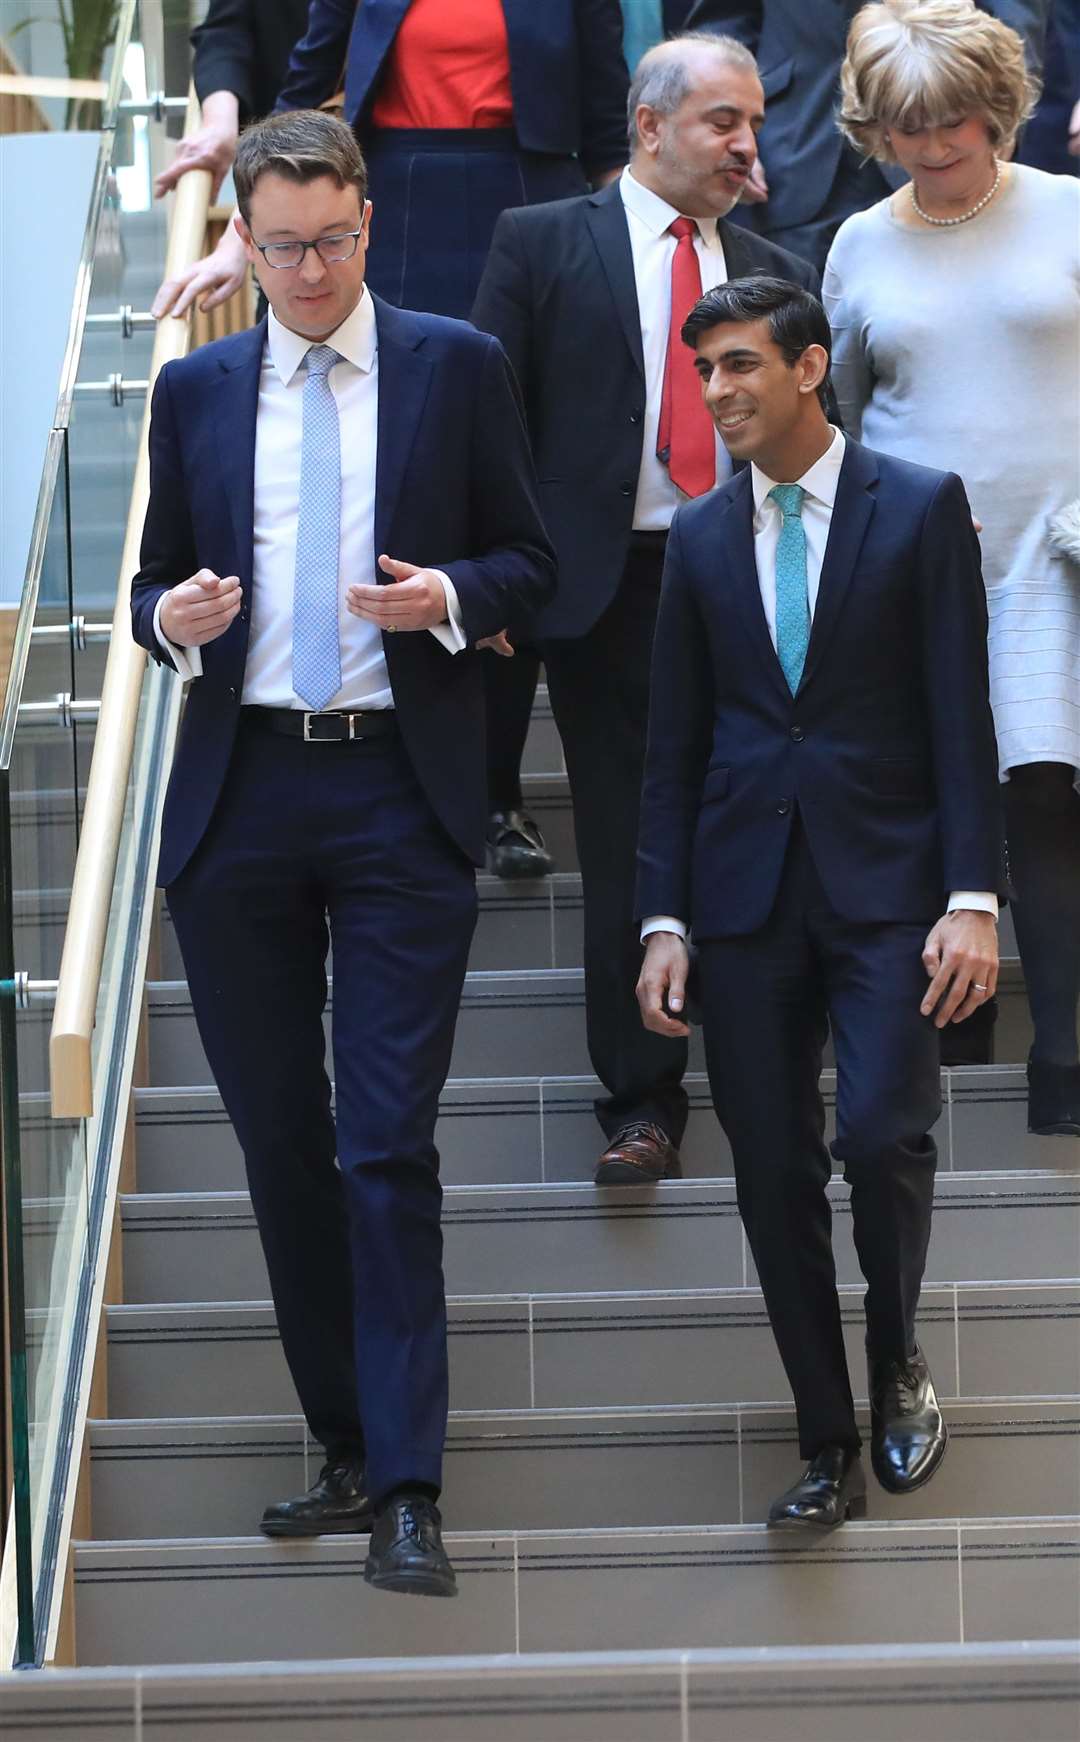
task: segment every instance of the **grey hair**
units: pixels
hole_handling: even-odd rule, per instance
[[[715,50],[732,64],[756,73],[757,63],[749,50],[735,38],[706,31],[692,31],[683,33],[649,50],[640,60],[631,80],[628,96],[628,135],[631,152],[640,144],[635,114],[642,103],[663,115],[670,116],[678,109],[692,88],[692,55],[677,52],[685,45],[688,49],[705,48]]]

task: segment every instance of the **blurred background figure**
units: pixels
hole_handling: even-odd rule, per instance
[[[1036,109],[1024,132],[1017,155],[1019,160],[1051,173],[1080,175],[1080,0],[1052,0],[1047,32],[1043,89]]]
[[[193,79],[202,110],[202,128],[179,147],[171,165],[156,179],[155,191],[159,197],[176,186],[186,172],[198,168],[210,170],[213,178],[212,196],[215,200],[232,165],[241,126],[271,111],[286,74],[292,49],[306,28],[309,0],[211,0],[203,23],[192,33]],[[217,246],[207,258],[161,286],[152,306],[154,315],[183,315],[194,301],[206,313],[228,301],[247,279],[247,266],[242,243],[228,221]]]
[[[858,0],[829,0],[824,4],[807,4],[807,0],[697,0],[687,26],[737,37],[756,55],[766,96],[766,120],[760,139],[759,176],[743,198],[741,219],[759,234],[810,260],[821,270],[835,232],[846,216],[874,205],[904,180],[902,169],[890,161],[864,162],[834,126],[847,30],[858,9]],[[1050,0],[993,0],[986,8],[1021,33],[1032,71],[1040,73]]]
[[[625,115],[628,84],[618,0],[550,0],[526,6],[496,0],[383,0],[376,5],[345,0],[312,0],[307,31],[294,54],[277,108],[317,106],[333,94],[345,65],[345,117],[357,132],[367,158],[374,215],[367,283],[391,303],[465,319],[470,312],[500,211],[575,195],[611,180],[627,159]],[[540,829],[523,808],[520,767],[540,667],[536,651],[519,646],[512,661],[485,654],[490,786],[489,866],[497,875],[517,878],[542,876],[553,868]]]
[[[834,335],[833,377],[846,430],[881,451],[962,474],[980,531],[989,609],[990,678],[1004,796],[1015,926],[1035,1028],[1028,1074],[1030,1130],[1080,1135],[1080,1058],[1077,1041],[1080,959],[1080,448],[1080,187],[1075,180],[1005,161],[1036,96],[1018,35],[965,0],[890,0],[864,7],[852,25],[843,73],[842,127],[854,147],[909,174],[911,183],[841,226],[828,259],[824,291]]]
[[[695,0],[621,0],[624,23],[623,41],[625,58],[629,68],[634,68],[647,51],[666,38],[679,34],[684,28]]]

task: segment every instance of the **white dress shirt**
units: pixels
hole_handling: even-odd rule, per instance
[[[303,418],[304,360],[312,342],[284,326],[270,310],[259,388],[255,446],[253,584],[249,606],[251,620],[241,704],[306,710],[292,683],[293,606]],[[378,348],[374,304],[365,289],[356,307],[325,342],[342,355],[328,376],[337,406],[341,432],[341,501],[338,598],[341,687],[326,705],[328,710],[380,710],[394,706],[380,628],[348,612],[345,592],[350,585],[375,585],[378,579],[374,541],[378,398]],[[438,571],[446,596],[448,621],[430,631],[451,654],[466,646],[458,599],[450,579]],[[184,680],[203,674],[200,648],[176,648],[161,632],[159,599],[154,618],[155,633]],[[409,560],[410,551],[388,553]]]
[[[841,430],[835,428],[830,446],[795,483],[805,491],[801,514],[806,543],[807,589],[811,621],[815,612],[824,557],[845,449],[845,439]],[[776,554],[783,517],[778,503],[768,495],[777,482],[752,463],[750,468],[754,510],[753,527],[755,562],[763,609],[772,642],[776,648]],[[962,909],[998,914],[998,898],[993,892],[958,891],[950,894],[947,911]],[[687,924],[673,916],[654,916],[642,923],[642,940],[654,931],[667,931],[686,938]]]
[[[670,478],[669,471],[656,453],[671,312],[671,265],[678,244],[668,229],[681,213],[637,180],[627,167],[620,177],[620,192],[627,217],[640,319],[645,375],[645,398],[643,444],[633,523],[634,530],[667,530],[679,504],[689,499]],[[700,268],[703,294],[727,280],[727,269],[716,219],[698,220],[694,245]],[[730,459],[717,432],[717,482],[723,482],[731,473]]]

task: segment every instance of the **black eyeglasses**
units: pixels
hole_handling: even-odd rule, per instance
[[[338,235],[321,237],[313,241],[293,241],[261,245],[252,238],[253,245],[259,250],[268,266],[276,270],[294,268],[301,265],[309,249],[314,249],[324,264],[340,263],[351,259],[357,251],[359,239],[364,230],[362,226],[355,231]]]

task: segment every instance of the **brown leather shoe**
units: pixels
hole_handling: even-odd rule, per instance
[[[651,1184],[664,1179],[682,1178],[682,1165],[678,1150],[659,1126],[651,1123],[636,1122],[628,1124],[617,1133],[599,1160],[595,1174],[595,1182],[598,1186]]]

